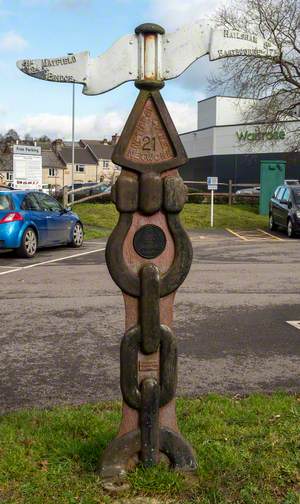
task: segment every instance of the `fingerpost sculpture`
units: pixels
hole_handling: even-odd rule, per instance
[[[175,409],[175,397],[177,378],[177,344],[172,329],[172,313],[175,293],[188,274],[192,260],[192,246],[180,222],[179,215],[186,201],[187,191],[177,170],[187,162],[185,151],[160,93],[165,81],[178,76],[199,57],[209,54],[211,60],[242,55],[273,57],[276,53],[272,44],[252,34],[214,28],[204,23],[198,22],[167,34],[162,27],[154,24],[144,24],[136,28],[135,33],[121,38],[110,50],[94,59],[85,52],[59,58],[20,61],[16,63],[23,72],[36,78],[61,82],[74,82],[84,84],[83,94],[92,95],[104,93],[129,80],[133,80],[140,92],[113,154],[113,161],[123,169],[112,191],[115,204],[120,215],[118,223],[108,241],[106,249],[106,262],[112,278],[123,292],[126,312],[126,331],[121,343],[121,387],[123,398],[123,417],[118,435],[106,449],[101,461],[102,477],[113,478],[121,475],[140,461],[146,466],[156,465],[163,457],[174,467],[187,472],[197,467],[193,450],[178,432]]]

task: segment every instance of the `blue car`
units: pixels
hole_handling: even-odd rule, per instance
[[[5,190],[0,190],[0,249],[15,249],[18,255],[25,258],[30,258],[34,256],[38,248],[55,246],[68,244],[74,247],[80,247],[83,243],[83,226],[78,216],[69,209],[64,209],[57,200],[48,195],[41,192],[33,191]]]

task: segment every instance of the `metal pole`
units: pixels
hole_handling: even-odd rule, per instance
[[[214,190],[211,190],[211,227],[215,226],[214,225]]]
[[[72,90],[72,166],[71,181],[72,191],[74,191],[74,175],[75,155],[75,84],[73,81]],[[72,192],[71,198],[71,202],[74,203],[74,195]],[[69,57],[73,55],[73,53],[68,53]]]
[[[75,154],[75,83],[73,83],[72,90],[72,179],[71,177],[72,185],[72,191],[74,191],[74,174]],[[71,201],[74,202],[74,193],[72,193]]]

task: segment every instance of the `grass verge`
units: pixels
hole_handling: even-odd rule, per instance
[[[77,212],[85,225],[86,239],[95,238],[101,238],[108,235],[117,223],[118,213],[113,204],[97,204],[84,203],[75,205],[72,209]],[[259,215],[255,207],[248,205],[215,205],[215,216],[214,220],[216,229],[220,229],[228,227],[234,229],[247,229],[266,228],[268,221],[267,217]],[[185,228],[189,230],[198,230],[210,228],[210,205],[204,204],[194,204],[190,203],[185,205],[184,209],[181,215],[181,220]]]
[[[120,403],[105,403],[75,407],[61,407],[50,410],[23,411],[0,416],[0,502],[7,504],[101,504],[136,502],[146,503],[243,504],[299,504],[300,476],[300,437],[299,432],[300,410],[300,397],[281,393],[269,396],[255,394],[243,399],[212,395],[197,399],[179,399],[177,404],[179,423],[183,434],[195,448],[199,467],[194,477],[187,477],[169,470],[164,466],[146,470],[139,468],[127,476],[129,487],[124,495],[113,497],[102,490],[100,478],[95,471],[102,451],[116,433],[120,417]]]

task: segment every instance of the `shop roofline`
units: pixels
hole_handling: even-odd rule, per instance
[[[238,127],[236,126],[253,126],[257,125],[258,126],[262,125],[266,125],[269,123],[263,122],[251,122],[247,123],[238,123],[234,124],[218,125],[202,128],[188,131],[188,132],[181,133],[179,134],[180,136],[192,133],[195,133],[215,128]],[[277,124],[282,124],[282,125],[294,123],[300,123],[300,119],[296,120],[297,119],[294,119],[290,121],[283,121]]]
[[[201,100],[198,100],[197,103],[201,103],[215,98],[230,98],[237,99],[250,100],[254,101],[254,100],[258,101],[264,99],[262,98],[244,97],[233,96],[227,95],[217,95],[219,94],[208,97]]]

